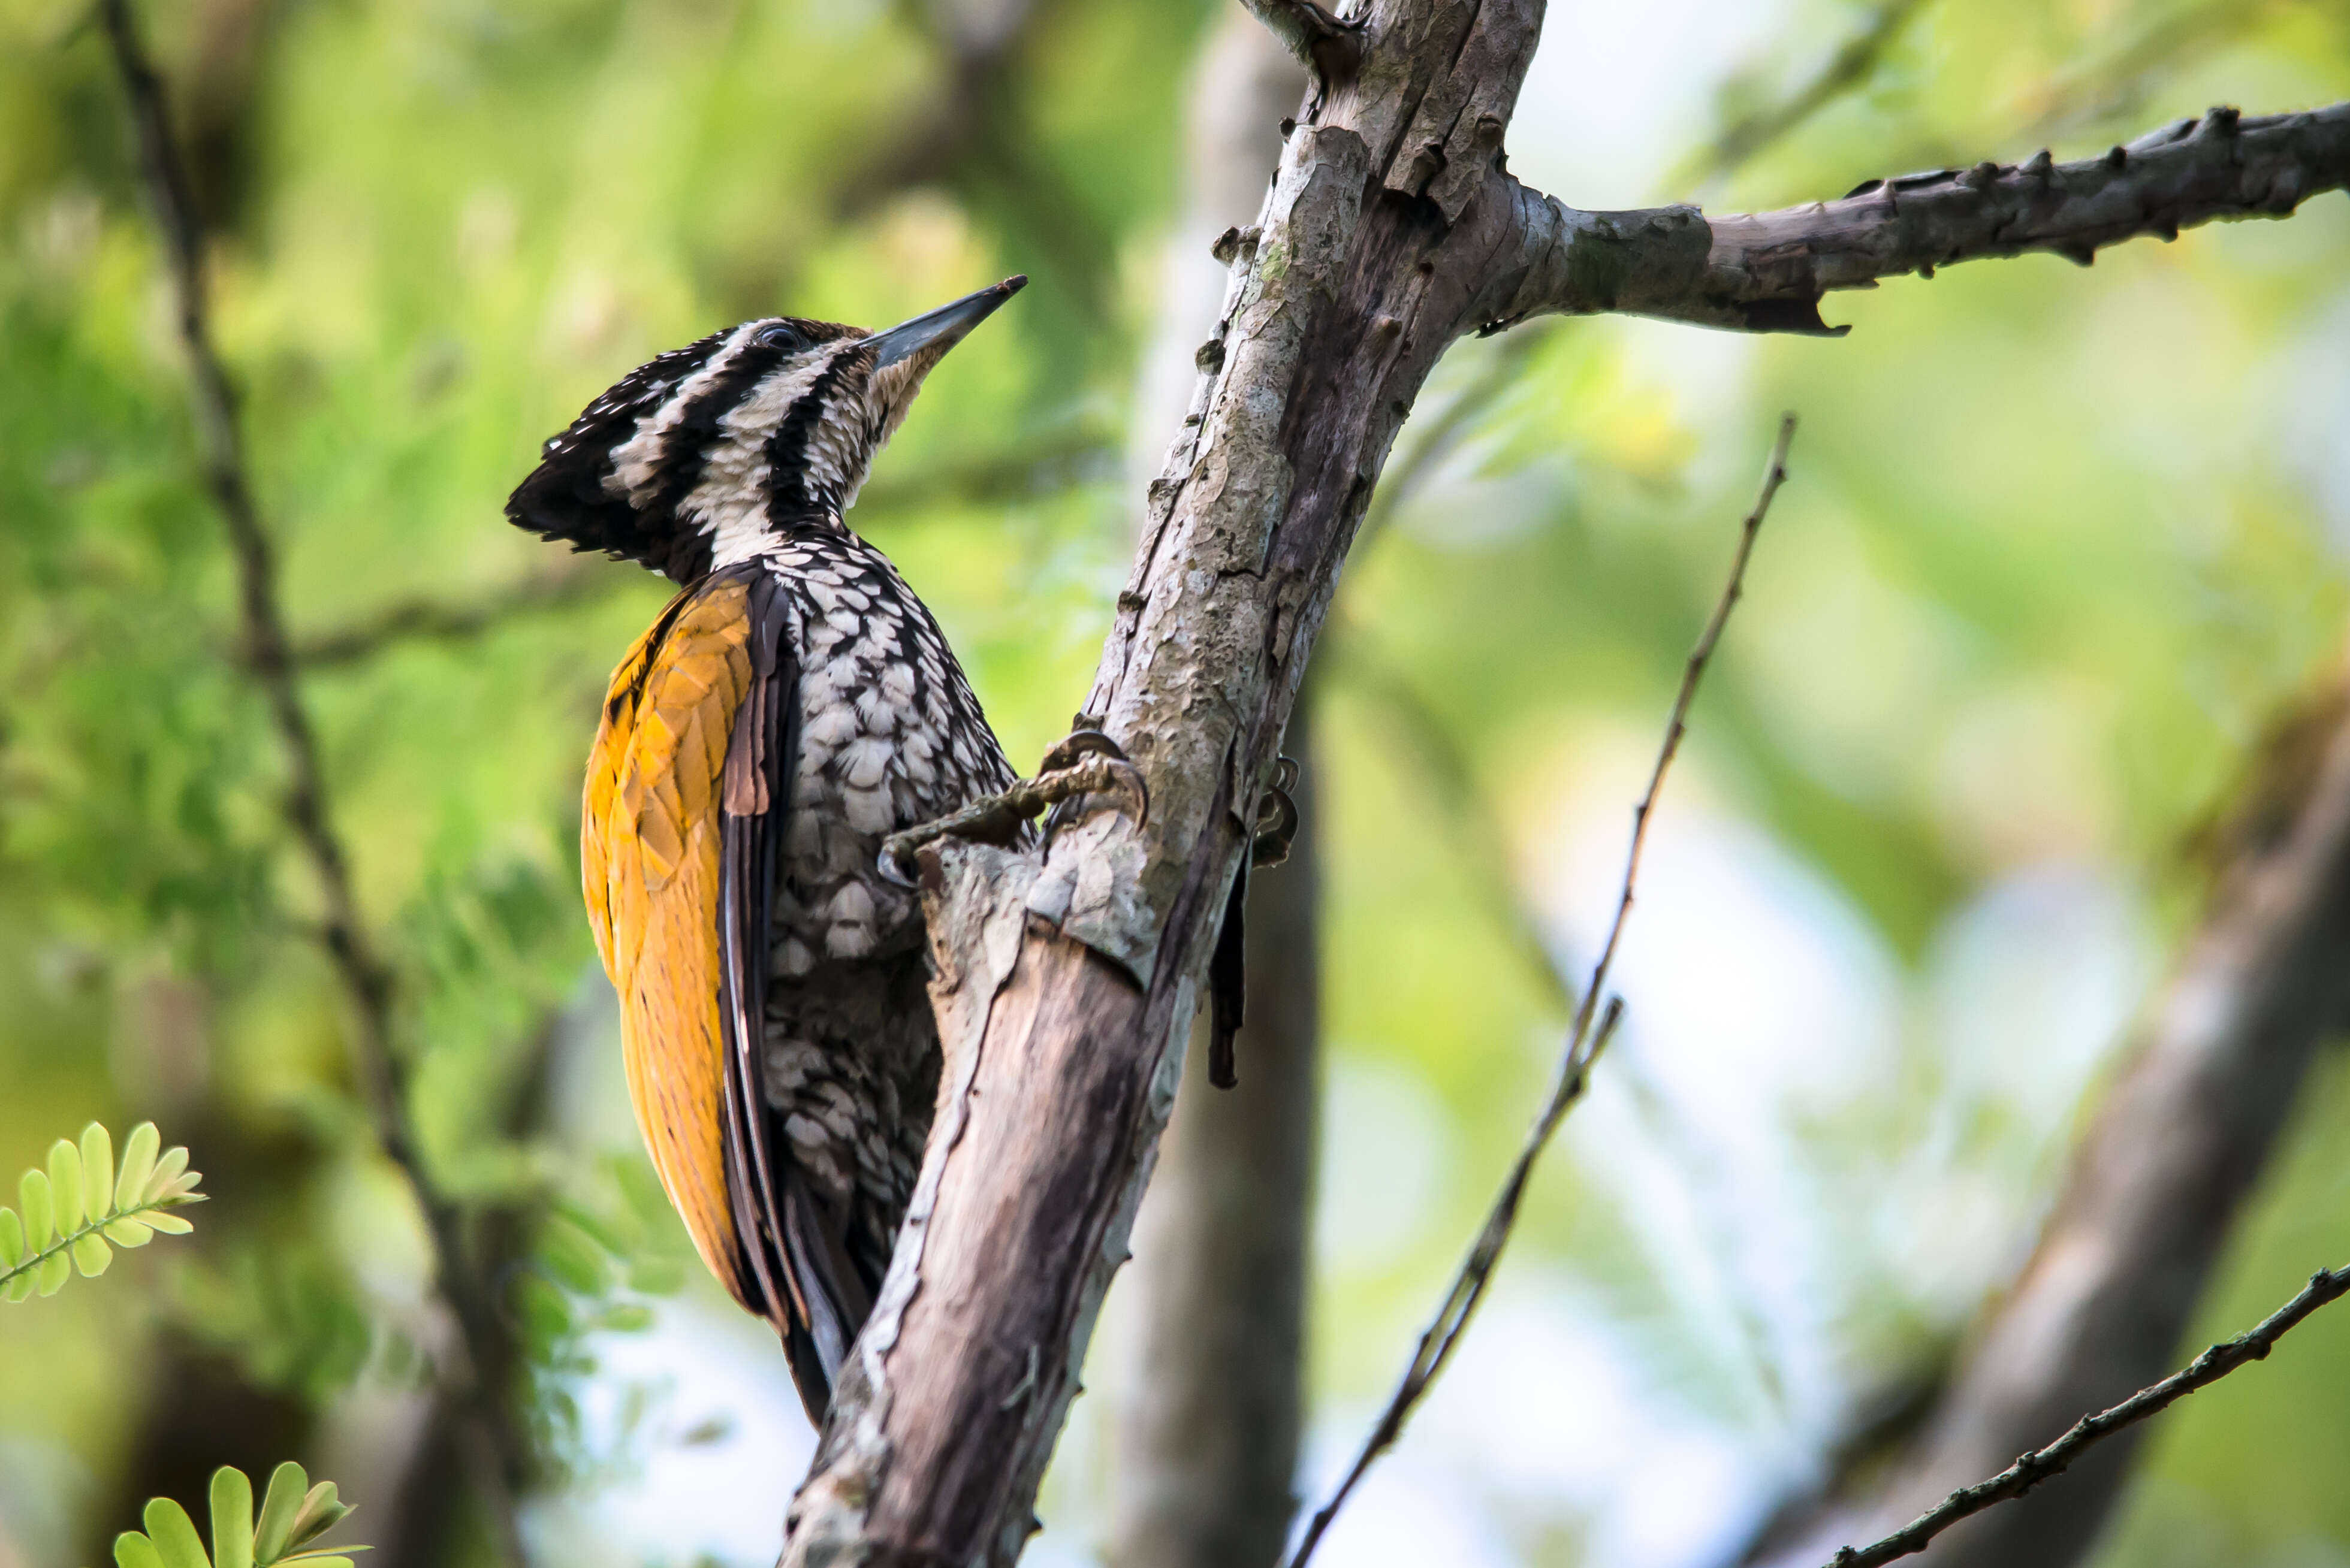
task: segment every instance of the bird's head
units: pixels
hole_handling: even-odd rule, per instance
[[[1025,284],[1018,275],[879,332],[793,317],[755,319],[656,358],[621,379],[544,446],[542,462],[510,496],[505,514],[515,524],[576,547],[635,560],[682,583],[756,554],[795,525],[837,519],[854,499],[876,454],[899,423],[928,373],[952,346]]]

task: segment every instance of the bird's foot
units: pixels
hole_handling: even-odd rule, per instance
[[[1294,759],[1284,756],[1278,759],[1274,779],[1267,785],[1259,805],[1257,823],[1252,844],[1251,863],[1253,867],[1278,866],[1286,859],[1299,826],[1300,811],[1292,794],[1300,776],[1300,764]]]
[[[884,877],[901,885],[912,885],[913,855],[926,845],[949,836],[999,845],[1012,844],[1021,826],[1054,805],[1087,794],[1104,794],[1124,796],[1138,826],[1149,819],[1149,796],[1143,775],[1109,737],[1096,730],[1077,730],[1047,750],[1035,778],[1019,780],[1003,793],[973,801],[952,814],[890,836],[883,842],[879,867]]]

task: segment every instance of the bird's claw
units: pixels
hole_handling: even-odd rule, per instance
[[[1286,859],[1299,826],[1301,815],[1292,794],[1301,774],[1300,764],[1294,759],[1283,755],[1277,762],[1274,779],[1267,784],[1260,802],[1251,852],[1252,867],[1279,866]]]
[[[1034,784],[1053,791],[1052,805],[1087,794],[1107,793],[1123,795],[1130,805],[1127,812],[1139,828],[1148,824],[1150,802],[1147,781],[1113,739],[1097,729],[1080,727],[1049,747],[1040,761],[1040,772]],[[1058,822],[1058,814],[1047,823],[1048,833]]]
[[[1080,729],[1049,748],[1036,777],[1018,781],[1001,794],[979,799],[945,816],[889,836],[880,848],[878,869],[884,879],[903,888],[916,885],[911,873],[914,854],[926,845],[946,836],[1002,844],[1012,842],[1020,826],[1048,808],[1086,794],[1108,794],[1126,797],[1138,827],[1148,822],[1150,797],[1144,776],[1109,737],[1097,731]]]

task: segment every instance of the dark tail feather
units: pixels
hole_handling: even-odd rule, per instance
[[[786,1163],[781,1179],[784,1265],[792,1303],[783,1335],[797,1388],[813,1421],[821,1426],[824,1409],[857,1335],[869,1316],[878,1282],[869,1282],[850,1256],[844,1219],[808,1187],[805,1174]]]

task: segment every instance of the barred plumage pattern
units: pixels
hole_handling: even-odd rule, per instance
[[[932,1117],[940,1065],[917,896],[879,873],[881,841],[1011,784],[1014,776],[937,623],[881,553],[849,531],[841,516],[932,365],[960,336],[1018,286],[1015,279],[882,334],[788,317],[747,323],[648,362],[584,410],[507,504],[518,526],[652,566],[684,588],[615,672],[588,770],[582,824],[583,877],[591,926],[621,1001],[624,1063],[649,1152],[702,1257],[737,1300],[777,1327],[811,1417],[820,1419],[834,1378],[880,1286]]]

